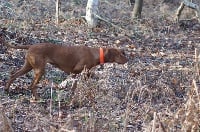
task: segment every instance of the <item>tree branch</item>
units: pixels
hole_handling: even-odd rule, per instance
[[[177,10],[176,15],[176,16],[175,20],[178,21],[179,21],[180,16],[185,6],[189,7],[190,8],[195,10],[196,16],[199,22],[200,22],[200,9],[198,5],[188,1],[189,0],[183,0],[183,2],[181,2],[181,4]]]

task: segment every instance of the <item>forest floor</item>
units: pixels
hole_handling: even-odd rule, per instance
[[[9,95],[4,92],[5,85],[11,73],[22,66],[24,62],[25,50],[11,49],[0,43],[0,118],[4,118],[10,122],[11,129],[16,132],[29,131],[33,132],[58,131],[98,132],[134,131],[199,131],[200,129],[200,106],[199,85],[200,81],[199,70],[199,55],[198,55],[200,40],[200,25],[194,17],[192,10],[187,9],[184,11],[180,22],[174,21],[175,12],[180,3],[178,2],[172,2],[164,3],[160,0],[152,0],[145,2],[143,8],[142,19],[136,20],[130,20],[132,7],[127,2],[114,0],[102,1],[99,4],[100,16],[111,23],[100,20],[97,28],[89,29],[83,17],[85,14],[86,0],[61,0],[61,13],[60,22],[58,25],[54,23],[55,5],[55,1],[51,0],[47,1],[43,0],[7,0],[9,1],[0,0],[0,30],[6,28],[7,41],[11,41],[17,44],[35,44],[41,42],[50,42],[55,44],[74,45],[86,45],[92,47],[112,47],[124,49],[129,60],[126,64],[122,65],[116,64],[104,64],[103,68],[98,66],[92,70],[93,76],[89,77],[85,77],[85,72],[83,72],[76,77],[77,83],[75,94],[71,90],[74,80],[71,75],[68,75],[58,69],[48,65],[46,69],[46,73],[40,82],[38,92],[41,99],[37,102],[31,102],[31,92],[27,89],[32,80],[32,72],[16,79],[11,88]],[[5,129],[2,124],[4,124],[6,120],[0,120],[0,131]],[[59,90],[57,86],[62,83],[65,87]]]

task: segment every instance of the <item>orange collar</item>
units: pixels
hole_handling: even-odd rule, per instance
[[[104,64],[104,53],[103,48],[100,48],[100,64]]]

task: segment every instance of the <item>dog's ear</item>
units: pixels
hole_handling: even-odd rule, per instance
[[[125,55],[125,50],[124,49],[120,49],[121,54],[125,56],[126,54]]]
[[[106,48],[104,52],[105,56],[105,61],[109,62],[113,62],[115,57],[116,53],[115,49],[111,48]]]
[[[124,50],[115,49],[113,48],[109,48],[111,49],[107,49],[107,51],[105,53],[105,60],[108,62],[115,62],[121,64],[123,64],[127,62],[127,60]]]
[[[104,57],[108,56],[108,50],[110,49],[105,48],[104,51]]]

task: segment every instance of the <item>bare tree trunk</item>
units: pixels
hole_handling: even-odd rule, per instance
[[[88,0],[86,10],[86,17],[85,17],[89,27],[92,28],[97,26],[97,23],[98,19],[96,15],[98,14],[98,0]]]
[[[135,4],[133,9],[132,16],[133,20],[135,18],[141,18],[142,7],[143,5],[143,0],[135,0]]]
[[[56,15],[55,16],[56,20],[56,24],[59,24],[59,14],[60,4],[60,0],[56,0]]]
[[[191,2],[187,0],[183,0],[183,1],[177,10],[176,15],[176,19],[175,17],[176,21],[179,21],[180,16],[185,6],[189,7],[190,8],[195,10],[196,14],[196,16],[199,22],[200,22],[200,7],[198,5]]]

